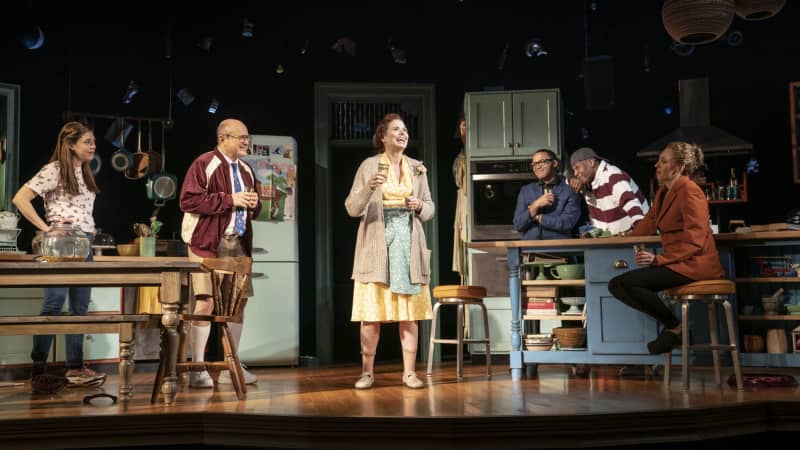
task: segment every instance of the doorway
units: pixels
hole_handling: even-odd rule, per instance
[[[315,86],[316,102],[315,164],[316,290],[316,353],[322,363],[360,362],[359,323],[350,321],[353,286],[351,277],[358,219],[349,217],[344,207],[344,201],[349,192],[356,171],[364,159],[375,154],[371,141],[375,126],[386,113],[397,112],[404,116],[411,138],[406,154],[424,162],[430,173],[436,173],[435,146],[434,90],[432,85],[411,85],[337,84],[319,83]],[[402,357],[397,324],[382,325],[377,359],[378,363],[398,359]],[[433,249],[431,286],[438,284],[437,216],[424,225],[429,247]],[[429,326],[422,322],[420,328],[420,342],[428,344]],[[419,345],[418,360],[427,358],[427,345]],[[437,198],[435,180],[429,180],[432,197]]]

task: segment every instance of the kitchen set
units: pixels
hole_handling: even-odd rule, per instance
[[[522,241],[510,225],[520,187],[536,180],[529,166],[531,155],[540,148],[551,149],[563,161],[569,158],[561,149],[561,97],[557,90],[468,93],[465,98],[470,210],[469,283],[486,287],[493,353],[509,353],[513,378],[541,363],[572,364],[663,365],[663,355],[650,355],[645,345],[659,334],[656,321],[628,307],[609,294],[607,283],[612,277],[635,267],[633,245],[640,244],[659,253],[660,237],[613,237],[605,233],[583,233],[581,238],[565,240]],[[735,284],[737,294],[732,300],[735,316],[735,326],[744,366],[799,367],[800,359],[796,343],[800,330],[800,316],[794,313],[800,306],[800,274],[791,265],[800,263],[800,232],[778,223],[767,231],[743,226],[742,221],[730,219],[734,232],[714,235],[724,269]],[[669,141],[693,138],[711,158],[746,155],[753,149],[749,143],[708,123],[708,79],[681,81],[681,128],[646,147],[636,155],[647,160],[655,157]],[[707,185],[712,215],[721,224],[719,206],[747,203],[747,173],[726,170],[725,194],[710,179]],[[575,329],[586,338],[578,348],[557,344],[548,329]],[[773,344],[759,348],[743,345],[744,336],[760,336]],[[761,300],[780,288],[784,289],[775,299],[776,310],[764,311]],[[559,276],[561,266],[583,264],[584,274]],[[700,342],[708,342],[708,324],[691,331]],[[704,310],[689,310],[696,324],[707,323]],[[469,325],[474,338],[482,338],[482,329],[474,317]],[[775,267],[780,262],[780,272],[759,272],[759,264]],[[564,260],[560,262],[535,261],[543,255]],[[703,362],[708,355],[698,354],[691,357]],[[481,346],[472,346],[470,352],[480,354]],[[727,326],[719,316],[719,330]]]

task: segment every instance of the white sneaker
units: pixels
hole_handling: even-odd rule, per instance
[[[255,384],[257,381],[257,376],[247,370],[245,365],[242,363],[242,368],[245,384]],[[231,378],[229,370],[220,371],[220,375],[217,381],[221,384],[232,384]]]
[[[214,384],[213,380],[207,371],[203,371],[201,372],[191,372],[190,377],[189,386],[193,388],[213,388]]]

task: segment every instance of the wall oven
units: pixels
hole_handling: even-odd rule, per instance
[[[530,159],[507,161],[471,161],[470,169],[471,187],[470,221],[471,231],[470,236],[472,241],[499,240],[513,240],[521,238],[521,234],[513,229],[513,218],[518,194],[522,186],[536,180],[529,166]]]

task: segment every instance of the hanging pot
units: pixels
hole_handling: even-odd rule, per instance
[[[176,196],[178,188],[178,183],[176,175],[162,171],[151,175],[146,185],[147,197],[151,200],[155,201],[156,205],[163,204],[164,201],[174,199]],[[165,168],[166,154],[166,150],[164,144],[164,130],[162,127],[162,164]]]
[[[143,178],[147,175],[149,168],[149,154],[142,151],[141,144],[142,127],[140,120],[137,136],[137,152],[132,154],[132,163],[130,167],[125,170],[124,174],[127,179],[139,179]]]
[[[92,159],[89,163],[90,169],[92,173],[92,174],[96,176],[99,172],[102,166],[102,161],[98,152],[96,150],[95,152]]]
[[[112,123],[105,135],[105,139],[115,147],[120,148],[124,146],[124,141],[132,130],[133,125],[127,122],[122,118],[117,118]]]
[[[124,134],[121,133],[120,140],[123,144],[121,148],[114,152],[111,157],[111,164],[113,169],[119,172],[123,172],[133,165],[133,158],[131,153],[124,148]]]

